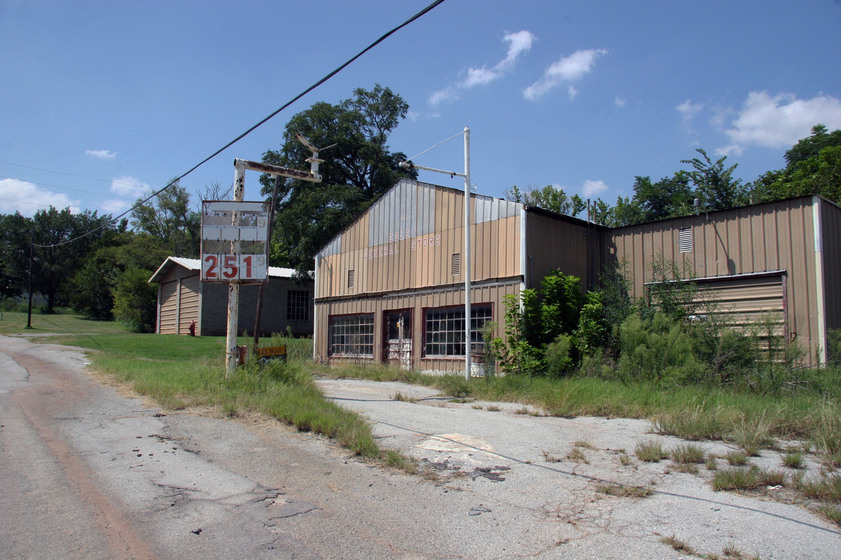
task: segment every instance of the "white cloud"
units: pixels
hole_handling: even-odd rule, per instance
[[[573,85],[569,86],[568,91],[569,99],[572,100],[577,96],[579,92],[578,91]]]
[[[602,180],[597,181],[589,180],[585,180],[583,187],[583,193],[585,197],[593,197],[610,189]]]
[[[135,199],[144,194],[152,192],[153,190],[149,185],[135,178],[128,176],[125,176],[113,179],[110,189],[111,192],[118,195]]]
[[[525,89],[522,93],[526,99],[533,101],[538,99],[559,86],[565,83],[578,81],[584,76],[591,72],[597,58],[608,53],[603,49],[588,49],[578,51],[553,63],[546,69],[542,78]]]
[[[101,210],[105,213],[111,214],[113,217],[121,214],[130,208],[131,208],[132,204],[123,200],[109,199],[101,202]]]
[[[741,153],[745,146],[754,145],[773,148],[788,148],[801,139],[810,135],[811,129],[816,124],[821,123],[831,130],[841,128],[841,101],[832,97],[820,95],[811,99],[802,100],[791,94],[781,93],[772,98],[766,91],[750,93],[732,124],[733,128],[724,130],[733,144],[718,149],[718,153]]]
[[[620,97],[617,96],[614,101],[615,106],[618,108],[624,108],[626,105],[626,101],[624,98]]]
[[[459,98],[459,91],[491,83],[501,78],[514,67],[517,61],[524,53],[529,51],[536,38],[531,32],[525,30],[513,33],[508,33],[503,37],[503,41],[509,43],[505,58],[492,67],[471,67],[462,72],[463,78],[453,84],[432,93],[428,99],[428,103],[434,107],[444,102],[452,101]]]
[[[70,208],[71,212],[76,213],[81,212],[79,200],[70,200],[66,195],[45,190],[32,183],[12,178],[0,179],[0,213],[9,214],[19,212],[24,216],[32,217],[37,211],[47,209],[52,206],[58,209]]]
[[[116,158],[117,154],[109,150],[86,150],[85,153],[87,155],[94,158],[108,160]]]

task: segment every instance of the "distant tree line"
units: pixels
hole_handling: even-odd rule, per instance
[[[799,141],[785,154],[786,168],[765,173],[752,182],[744,183],[733,175],[738,165],[727,165],[725,155],[713,161],[704,149],[696,149],[698,156],[681,162],[688,167],[655,182],[648,176],[636,176],[631,197],[619,197],[612,206],[599,198],[590,202],[589,219],[606,226],[619,227],[690,215],[696,211],[696,200],[700,211],[713,211],[805,195],[820,195],[841,205],[841,129],[830,133],[823,124],[813,126],[810,136]],[[562,188],[549,185],[542,188],[530,188],[523,190],[514,185],[506,194],[506,198],[574,217],[586,218],[587,202],[577,194],[570,196]]]

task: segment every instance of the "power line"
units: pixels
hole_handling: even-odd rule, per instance
[[[309,93],[330,79],[370,50],[401,29],[407,26],[426,14],[444,2],[444,0],[436,0],[399,25],[384,34],[358,53],[296,96],[207,157],[160,189],[119,215],[111,219],[112,224],[136,208],[143,205],[160,194],[203,165],[239,141]],[[72,239],[60,243],[49,245],[35,245],[36,247],[47,248],[57,247],[66,245],[88,236],[104,228],[104,224]]]

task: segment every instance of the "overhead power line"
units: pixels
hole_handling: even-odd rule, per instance
[[[164,187],[156,191],[121,214],[112,218],[111,223],[115,222],[135,209],[151,200],[236,143],[299,100],[333,77],[359,58],[378,45],[393,34],[417,20],[444,2],[446,0],[436,0],[399,25],[388,31],[362,50],[332,71],[271,113],[185,172],[174,179]],[[104,228],[104,224],[74,238],[56,244],[46,245],[33,245],[42,248],[58,247],[66,245],[88,236]]]

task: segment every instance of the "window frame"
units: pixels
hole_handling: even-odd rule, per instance
[[[422,357],[426,359],[465,359],[463,338],[464,332],[464,305],[453,306],[430,307],[422,309]],[[471,354],[475,355],[483,352],[485,343],[481,338],[481,329],[485,322],[494,320],[494,304],[489,302],[471,304]],[[431,350],[440,351],[443,346],[444,353],[429,352]],[[457,349],[462,349],[462,353],[456,353]],[[431,318],[430,314],[438,315]],[[454,348],[449,352],[449,346]],[[442,323],[446,323],[442,329]],[[438,340],[430,340],[431,337]]]
[[[374,358],[375,318],[374,313],[358,313],[343,315],[331,315],[328,319],[328,345],[327,352],[328,356],[333,357]],[[367,339],[362,342],[346,342],[345,337],[361,336]],[[363,352],[350,352],[354,346],[358,346]],[[354,328],[358,329],[363,332],[352,332]],[[339,337],[343,338],[341,342],[336,341]],[[362,321],[369,318],[370,322]],[[367,354],[365,350],[371,350]],[[336,350],[337,346],[340,350]]]

